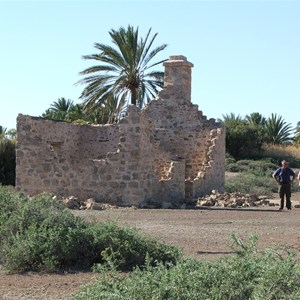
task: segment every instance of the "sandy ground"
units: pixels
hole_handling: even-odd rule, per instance
[[[300,208],[294,208],[290,211],[278,211],[278,206],[274,207],[264,207],[252,209],[209,209],[187,210],[146,210],[127,208],[98,211],[74,211],[75,214],[89,220],[100,222],[107,220],[116,220],[121,224],[132,226],[139,228],[142,234],[148,234],[163,242],[179,246],[183,251],[184,255],[200,259],[213,259],[227,255],[232,255],[230,235],[235,234],[242,238],[247,238],[254,233],[259,239],[258,244],[259,248],[271,247],[278,243],[286,244],[294,248],[294,250],[300,253]],[[43,300],[63,300],[72,299],[72,294],[77,291],[81,285],[91,281],[96,275],[92,273],[81,273],[57,275],[41,274],[7,275],[0,268],[0,300],[36,299]],[[293,205],[299,204],[300,193],[293,195]],[[278,204],[278,198],[273,201]]]

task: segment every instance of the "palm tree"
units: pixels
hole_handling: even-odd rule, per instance
[[[282,117],[272,113],[271,117],[267,119],[265,124],[266,140],[267,143],[278,144],[282,144],[288,142],[292,140],[291,136],[293,132],[293,130],[291,124],[287,124]]]
[[[4,127],[0,125],[0,140],[5,138],[5,137],[7,133],[7,128]]]
[[[73,109],[74,105],[72,100],[68,99],[68,100],[63,97],[61,98],[60,98],[52,104],[51,104],[49,109],[47,109],[45,113],[42,114],[42,117],[49,119],[60,120],[66,120],[68,113]]]
[[[111,101],[117,99],[118,105],[114,104],[112,107],[118,108],[117,110],[121,112],[120,103],[124,102],[124,105],[129,102],[134,105],[141,107],[153,99],[158,92],[163,86],[163,79],[164,73],[157,71],[150,71],[151,68],[161,64],[164,60],[153,63],[149,63],[158,53],[165,49],[167,45],[165,44],[150,50],[157,35],[157,33],[150,37],[151,29],[150,27],[145,39],[139,37],[139,33],[138,28],[136,29],[129,25],[126,29],[122,27],[117,30],[112,29],[109,33],[113,43],[116,48],[103,44],[95,43],[95,48],[101,52],[96,54],[82,56],[86,60],[95,60],[101,63],[86,69],[79,74],[82,75],[88,75],[77,83],[80,84],[87,84],[80,97],[83,101],[86,110],[94,109],[96,105],[107,105]]]
[[[256,126],[264,126],[267,119],[260,114],[261,113],[255,112],[248,115],[247,114],[245,118],[249,125]]]
[[[66,113],[65,120],[68,121],[75,121],[82,120],[86,119],[87,116],[86,115],[83,111],[83,106],[84,105],[80,104],[73,105],[73,103],[67,111],[67,115]]]
[[[300,121],[299,121],[296,126],[295,131],[295,135],[293,141],[296,145],[300,145]]]
[[[120,100],[113,95],[111,93],[111,97],[107,96],[107,97],[104,102],[100,104],[96,103],[83,111],[84,115],[84,119],[89,122],[99,124],[110,124],[117,123],[124,114],[125,116],[125,104],[126,100],[123,96]]]
[[[62,119],[66,119],[65,118],[68,113],[73,107],[74,106],[73,101],[69,99],[65,99],[64,97],[60,98],[59,97],[58,101],[54,102],[50,107],[51,112],[55,113],[53,114],[58,116]]]
[[[260,151],[264,143],[266,139],[266,129],[265,131],[266,118],[261,115],[260,113],[256,112],[255,112],[248,115],[246,115],[245,119],[248,125],[252,127],[256,132],[257,142],[257,146]]]
[[[17,135],[16,129],[12,128],[13,129],[9,129],[6,133],[6,136],[9,138],[7,139],[14,140],[16,139],[16,135]]]
[[[240,122],[244,122],[242,117],[240,115],[236,115],[233,113],[228,114],[222,115],[223,119],[218,119],[217,121],[221,123],[226,126],[228,124]]]
[[[239,115],[235,115],[233,112],[229,114],[223,115],[223,119],[218,120],[225,126],[226,130],[226,141],[225,139],[226,147],[226,152],[236,159],[240,159],[248,155],[254,148],[256,151],[256,145],[255,130],[249,126],[245,120]]]

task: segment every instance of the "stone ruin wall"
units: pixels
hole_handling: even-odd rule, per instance
[[[18,189],[30,195],[37,194],[44,191],[63,196],[73,195],[83,200],[92,197],[98,201],[121,205],[140,205],[147,202],[158,203],[166,202],[183,203],[188,198],[210,194],[213,189],[223,192],[224,188],[225,160],[225,130],[213,119],[207,120],[198,109],[198,106],[191,103],[191,69],[193,65],[183,56],[172,56],[165,64],[165,80],[164,87],[155,100],[151,101],[145,109],[141,110],[134,106],[129,106],[128,115],[116,125],[82,125],[58,121],[45,120],[41,118],[19,115],[17,119],[17,154],[16,185]]]
[[[82,125],[41,119],[28,116],[18,115],[17,131],[23,134],[18,135],[17,150],[17,187],[26,193],[32,195],[37,194],[43,191],[50,192],[63,196],[72,195],[82,199],[92,197],[100,201],[106,201],[117,204],[124,204],[137,203],[141,197],[152,196],[149,187],[152,167],[149,163],[148,154],[144,158],[140,153],[142,141],[145,135],[149,135],[149,130],[145,129],[147,122],[141,122],[140,115],[136,113],[135,108],[131,107],[128,118],[119,125],[101,126]],[[84,143],[91,144],[91,148],[81,145]],[[98,151],[92,146],[98,143]],[[142,156],[142,163],[138,162]],[[150,151],[151,146],[145,150]],[[126,194],[126,198],[122,195]]]

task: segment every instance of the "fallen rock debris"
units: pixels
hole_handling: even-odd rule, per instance
[[[243,208],[265,206],[278,206],[278,204],[273,202],[272,201],[271,197],[263,195],[258,196],[258,195],[242,193],[238,192],[230,193],[226,192],[224,193],[220,193],[214,190],[213,190],[211,194],[206,196],[188,200],[184,203],[179,204],[174,204],[171,202],[162,203],[158,204],[152,203],[142,203],[139,207],[133,206],[130,207],[135,209],[140,208],[176,208],[185,209],[194,207],[195,208],[207,207],[230,208]],[[115,209],[119,208],[119,206],[107,203],[98,203],[95,199],[91,198],[81,201],[77,198],[73,196],[68,196],[61,199],[63,205],[70,209],[89,210],[100,210]],[[52,196],[56,198],[58,196]]]
[[[243,208],[261,206],[276,206],[276,204],[270,200],[270,197],[263,195],[259,195],[240,193],[241,192],[228,193],[226,192],[222,194],[212,190],[212,194],[204,197],[198,198],[196,203],[196,207],[208,206],[221,207],[236,208],[240,207]]]

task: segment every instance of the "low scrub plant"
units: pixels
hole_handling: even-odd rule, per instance
[[[272,177],[268,177],[264,176],[265,177],[258,176],[251,174],[243,172],[232,178],[227,178],[225,181],[225,191],[231,193],[235,192],[239,192],[258,195],[263,195],[270,196],[278,191],[278,187]]]
[[[271,176],[274,171],[278,166],[269,158],[258,160],[239,160],[237,161],[231,158],[226,158],[226,171],[233,172],[242,172],[252,174],[261,177],[267,177]]]
[[[258,299],[271,300],[279,299],[284,300],[295,300],[300,298],[300,266],[294,253],[283,247],[258,251],[256,246],[257,238],[253,235],[248,241],[244,241],[233,235],[233,248],[235,252],[234,256],[211,261],[198,261],[191,259],[183,259],[172,267],[160,264],[155,267],[148,264],[144,269],[137,268],[132,272],[125,275],[114,271],[102,273],[96,281],[85,286],[73,297],[77,300],[84,300],[91,299],[96,300],[129,299],[134,300],[149,299],[197,300],[201,299],[220,300],[254,300]]]
[[[153,266],[160,262],[164,264],[175,264],[182,254],[180,249],[177,247],[157,242],[157,240],[147,236],[143,236],[139,234],[138,229],[129,227],[121,227],[116,224],[116,222],[109,221],[93,225],[95,235],[94,238],[95,244],[99,245],[101,253],[101,259],[100,264],[94,264],[94,270],[103,269],[103,265],[123,270],[131,270],[135,267],[144,265],[147,256]]]
[[[2,209],[0,213],[0,262],[9,272],[42,271],[50,272],[77,269],[83,270],[91,267],[100,268],[101,264],[113,264],[117,270],[129,270],[137,266],[145,264],[146,256],[150,257],[153,266],[159,263],[168,264],[174,264],[181,256],[181,252],[178,248],[160,243],[153,239],[141,235],[134,229],[119,226],[113,222],[106,222],[99,224],[88,222],[74,215],[48,194],[42,194],[36,197],[29,198],[16,193],[12,188],[0,187],[0,205]]]
[[[10,206],[6,211],[2,209],[0,228],[0,236],[1,240],[0,249],[0,261],[6,269],[12,272],[37,271],[47,271],[51,272],[74,267],[84,268],[88,267],[91,262],[93,245],[92,235],[88,227],[79,217],[75,217],[69,212],[61,207],[58,202],[54,200],[47,194],[43,194],[37,197],[29,198],[20,196],[19,199],[15,196],[14,207]],[[0,204],[3,199],[1,189]],[[5,212],[9,212],[6,218]]]
[[[225,192],[239,192],[259,195],[263,195],[270,196],[274,193],[278,193],[278,186],[272,177],[273,172],[279,167],[276,163],[272,162],[272,158],[266,158],[258,161],[252,160],[242,160],[236,161],[231,158],[226,158],[226,171],[238,173],[232,177],[227,177],[225,181]],[[298,187],[296,181],[292,186],[292,191],[296,192]]]

